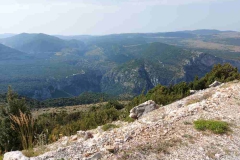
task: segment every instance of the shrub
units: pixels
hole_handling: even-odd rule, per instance
[[[112,100],[108,101],[108,102],[105,107],[105,108],[109,108],[108,109],[113,107],[118,110],[120,110],[124,108],[124,105],[120,103],[116,100]]]
[[[102,126],[102,128],[105,132],[106,131],[113,128],[117,128],[120,127],[114,124],[106,124]]]
[[[208,120],[196,120],[198,121],[194,121],[194,126],[196,129],[201,131],[210,130],[214,133],[217,134],[223,134],[228,132],[229,130],[229,128],[228,123],[222,121]]]
[[[222,82],[227,82],[232,81],[236,79],[240,79],[240,75],[237,68],[232,66],[228,63],[222,65],[220,64],[214,65],[213,69],[203,77],[200,79],[197,78],[199,77],[195,77],[194,81],[190,83],[190,85],[191,89],[198,90],[207,88],[208,86],[216,80]]]
[[[126,116],[123,120],[129,123],[136,121],[134,119],[129,117],[130,116]]]

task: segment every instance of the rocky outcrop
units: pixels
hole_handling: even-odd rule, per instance
[[[8,152],[4,154],[4,156],[3,160],[27,160],[31,159],[23,155],[21,151],[14,151],[12,152]]]
[[[159,108],[159,107],[154,101],[150,100],[147,101],[137,106],[130,110],[130,114],[129,117],[136,119],[140,118],[141,116],[150,112],[154,110]]]
[[[201,90],[190,96],[173,103],[159,108],[141,116],[141,118],[131,123],[123,122],[113,122],[120,127],[109,131],[99,132],[99,128],[94,130],[88,131],[93,134],[93,138],[83,139],[86,132],[80,131],[77,140],[72,141],[64,137],[55,143],[45,146],[48,152],[40,156],[31,158],[31,160],[60,159],[100,159],[126,159],[143,160],[141,159],[152,160],[158,159],[171,160],[175,159],[182,160],[197,160],[201,159],[208,160],[219,159],[223,160],[240,159],[240,119],[239,115],[240,111],[239,103],[240,91],[239,93],[240,81],[235,81],[212,88]],[[199,131],[194,128],[194,121],[200,119],[207,119],[220,120],[229,123],[231,131],[227,134],[215,134],[209,131]],[[12,152],[6,154],[11,155]]]
[[[73,96],[77,96],[85,92],[101,92],[100,83],[100,82],[102,78],[102,73],[94,70],[86,72],[80,73],[65,77],[60,80],[54,79],[48,79],[47,82],[49,86],[38,90],[35,90],[32,96],[32,98],[40,100],[43,100],[51,98],[69,97]]]
[[[240,64],[239,61],[220,58],[210,54],[198,52],[200,53],[196,56],[191,57],[189,62],[186,65],[185,63],[184,70],[185,74],[183,78],[183,80],[189,82],[193,80],[197,75],[199,78],[204,76],[204,75],[210,71],[215,64],[220,64],[229,63],[233,66],[239,68],[240,68]]]
[[[214,87],[221,85],[223,83],[216,81],[213,82],[213,83],[208,86],[211,87],[209,88]]]

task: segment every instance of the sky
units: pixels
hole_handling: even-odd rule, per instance
[[[99,35],[123,33],[138,33],[163,32],[184,30],[207,29],[229,30],[240,31],[240,0],[0,0],[0,34],[5,33],[21,33],[25,32],[30,33],[40,33],[64,35]]]

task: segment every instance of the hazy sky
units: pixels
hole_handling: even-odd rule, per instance
[[[85,34],[98,35],[116,33],[147,32],[158,32],[184,30],[203,29],[208,29],[231,30],[240,31],[240,0],[0,0],[0,33],[20,33],[24,32],[33,33],[59,34],[66,35],[76,35]]]

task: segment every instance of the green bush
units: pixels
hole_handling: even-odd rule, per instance
[[[237,68],[232,66],[228,63],[222,65],[220,64],[214,65],[213,69],[203,77],[200,79],[197,78],[199,77],[195,77],[194,81],[189,84],[190,88],[196,90],[204,89],[206,88],[212,83],[216,80],[222,82],[227,82],[232,81],[236,79],[240,79],[240,75]]]
[[[129,123],[130,123],[135,121],[136,120],[132,118],[127,115],[123,120]]]
[[[112,100],[108,101],[108,102],[105,107],[108,108],[112,108],[113,107],[118,110],[120,110],[124,108],[124,105],[120,103],[116,100]]]
[[[105,132],[106,131],[110,129],[116,128],[120,127],[114,124],[106,124],[102,126],[102,128]]]
[[[222,121],[210,120],[201,120],[203,119],[195,121],[194,122],[194,127],[198,130],[202,131],[209,130],[216,134],[223,134],[228,132],[229,130],[229,128],[228,123]]]

